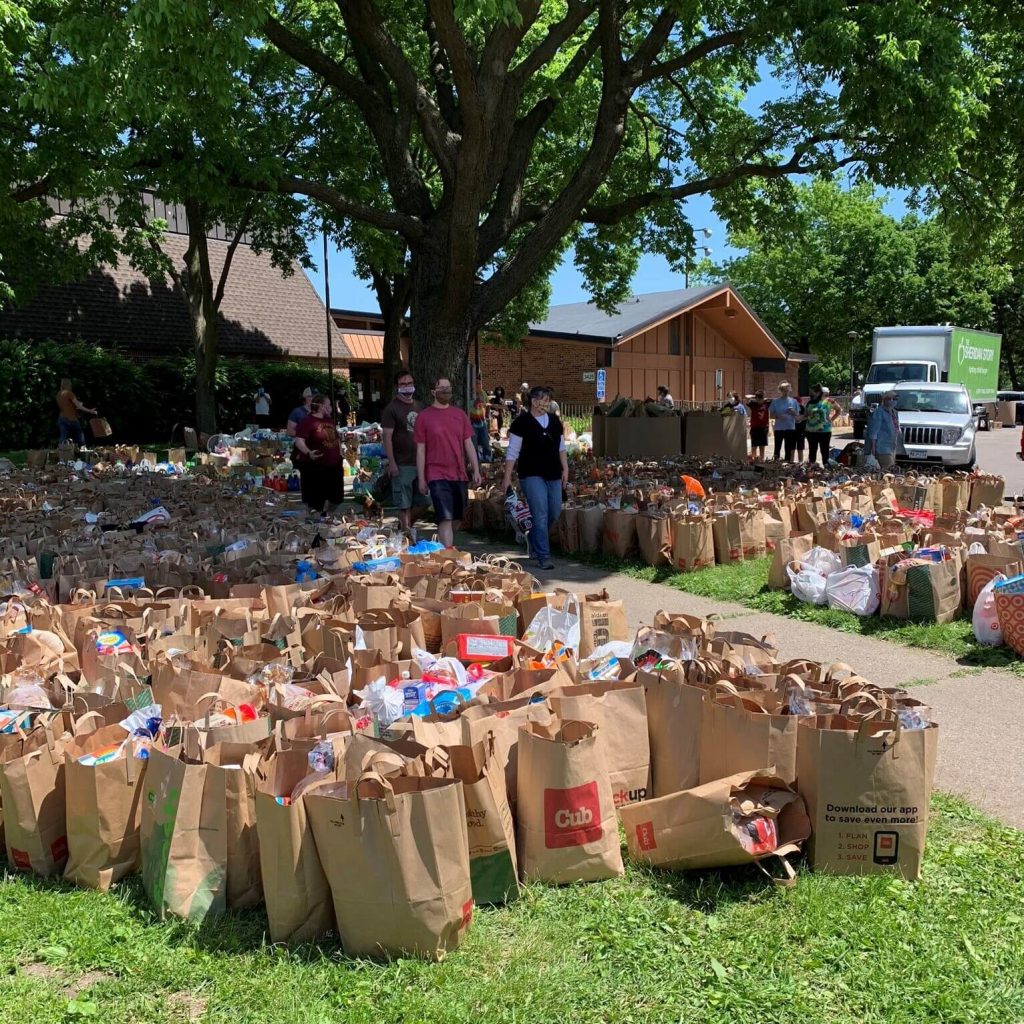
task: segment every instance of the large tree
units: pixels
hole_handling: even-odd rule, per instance
[[[83,80],[48,32],[48,22],[64,11],[58,0],[28,3],[0,0],[0,261],[0,303],[28,301],[41,283],[74,278],[100,262],[113,263],[124,257],[140,268],[154,271],[160,264],[149,246],[160,226],[147,224],[139,202],[122,202],[112,214],[110,203],[122,184],[109,160],[119,146],[116,127],[104,113],[81,102]],[[78,99],[49,104],[46,97],[57,93]]]
[[[885,199],[865,183],[847,189],[840,180],[823,180],[797,187],[794,214],[761,230],[751,229],[731,233],[730,243],[746,252],[714,269],[716,274],[733,282],[788,347],[810,351],[821,357],[813,373],[823,383],[839,387],[849,382],[850,358],[848,332],[855,331],[859,339],[853,356],[861,373],[869,362],[872,328],[885,325],[952,322],[962,326],[995,329],[993,297],[1010,283],[1011,273],[999,256],[1002,247],[969,243],[939,218],[924,219],[913,213],[897,219],[884,212]]]
[[[518,297],[533,294],[521,309],[536,307],[546,274],[570,244],[596,296],[608,306],[623,296],[640,251],[662,251],[679,266],[691,256],[693,240],[681,201],[711,192],[719,213],[735,224],[751,223],[787,198],[787,177],[852,165],[883,185],[926,185],[956,163],[957,145],[983,114],[990,70],[971,37],[971,13],[986,0],[700,0],[623,3],[619,0],[494,0],[472,3],[443,0],[315,0],[178,4],[159,0],[121,0],[136,33],[183,57],[176,72],[182,90],[202,81],[210,109],[231,117],[223,82],[215,88],[200,55],[213,43],[195,36],[195,10],[202,8],[214,23],[217,51],[243,63],[239,50],[287,56],[298,79],[311,83],[292,111],[301,121],[321,86],[330,96],[330,111],[316,110],[316,122],[341,148],[353,122],[365,127],[373,159],[358,146],[332,167],[311,159],[310,147],[267,146],[246,169],[233,162],[226,169],[238,186],[307,196],[330,208],[335,216],[399,238],[408,251],[414,370],[422,380],[444,371],[458,377],[472,333],[506,315]],[[784,83],[782,95],[755,108],[749,90],[767,73]],[[373,195],[356,187],[359,173],[377,179]]]

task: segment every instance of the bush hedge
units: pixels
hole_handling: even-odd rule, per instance
[[[194,358],[184,355],[138,363],[119,351],[82,343],[0,341],[0,451],[55,446],[57,433],[55,397],[62,377],[70,377],[77,397],[108,419],[114,432],[111,441],[164,443],[181,442],[184,427],[195,423]],[[271,395],[273,424],[282,428],[290,411],[300,402],[304,387],[329,393],[328,373],[296,361],[263,361],[231,357],[219,359],[216,384],[219,429],[233,433],[253,421],[253,396],[260,385]],[[336,388],[349,387],[346,379],[336,378]]]

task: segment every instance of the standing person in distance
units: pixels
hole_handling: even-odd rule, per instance
[[[530,391],[530,408],[519,415],[509,428],[509,438],[503,482],[503,493],[508,491],[514,469],[518,468],[518,474],[524,497],[531,511],[534,526],[530,532],[530,551],[541,569],[548,570],[555,568],[550,558],[549,529],[561,513],[563,489],[568,485],[568,467],[563,425],[559,417],[549,411],[550,396],[547,388],[535,387]]]
[[[310,414],[310,408],[313,397],[313,389],[307,386],[302,393],[303,403],[292,410],[288,417],[286,428],[288,435],[294,437],[296,436],[296,427]]]
[[[427,504],[417,490],[417,450],[413,435],[415,424],[423,405],[415,400],[415,381],[410,371],[402,369],[395,376],[396,396],[384,409],[382,416],[383,441],[391,480],[392,498],[402,528],[414,540],[412,528],[418,510]]]
[[[447,549],[454,545],[454,535],[464,515],[468,501],[467,460],[471,468],[473,485],[479,488],[481,481],[479,463],[469,418],[463,410],[452,406],[452,386],[449,378],[441,376],[435,382],[432,389],[434,403],[417,414],[413,433],[416,449],[417,476],[421,493],[430,496],[438,523],[438,539]]]
[[[806,425],[806,436],[809,448],[808,462],[814,464],[820,450],[822,465],[827,465],[831,446],[832,424],[838,412],[824,394],[824,388],[812,384],[808,401],[805,407]]]
[[[271,397],[261,385],[254,396],[254,411],[255,421],[258,426],[262,428],[270,428]]]
[[[784,380],[778,387],[779,395],[769,404],[769,414],[774,424],[774,459],[778,461],[783,450],[786,461],[793,461],[795,448],[795,437],[797,416],[801,414],[800,406],[791,396],[791,385]]]
[[[491,462],[491,451],[489,429],[489,404],[487,395],[484,389],[482,376],[477,375],[476,380],[475,394],[470,408],[470,418],[480,463]]]
[[[796,420],[794,431],[794,457],[793,461],[796,463],[802,463],[804,459],[806,447],[806,422],[805,403],[798,395],[795,399],[799,410]]]
[[[871,413],[865,434],[865,448],[868,457],[876,460],[878,467],[883,470],[892,469],[901,441],[900,427],[896,405],[897,392],[889,391],[884,394],[881,402]]]
[[[318,519],[324,512],[330,516],[344,500],[344,482],[341,446],[337,428],[331,416],[331,401],[326,395],[314,395],[311,400],[310,413],[296,426],[295,447],[303,456],[299,466],[303,498],[313,518]]]
[[[747,416],[748,412],[747,406],[743,402],[738,392],[733,391],[728,393],[724,409],[730,409],[734,415]]]
[[[503,428],[507,406],[503,387],[498,386],[493,389],[491,400],[491,408],[495,411],[497,418],[497,436],[500,439]]]
[[[56,399],[58,410],[58,427],[60,444],[72,438],[79,447],[85,446],[85,439],[83,427],[79,419],[79,412],[84,412],[94,416],[98,415],[96,409],[88,408],[75,396],[70,379],[62,377]]]
[[[659,385],[657,388],[657,404],[670,409],[674,408],[674,400],[669,391],[667,385]]]
[[[749,425],[751,452],[753,459],[758,462],[764,462],[768,440],[769,416],[769,403],[765,401],[764,390],[757,390],[749,406]]]

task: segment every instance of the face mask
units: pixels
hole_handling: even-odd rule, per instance
[[[408,397],[412,397],[415,393],[415,386],[405,386],[398,388],[398,394],[402,396]]]

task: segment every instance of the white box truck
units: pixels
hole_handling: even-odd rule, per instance
[[[853,397],[850,409],[855,438],[862,439],[870,412],[879,402],[884,393],[901,381],[925,384],[946,382],[965,385],[973,407],[996,401],[999,378],[1001,335],[977,330],[945,325],[940,326],[877,327],[873,333],[872,361],[863,389]]]

